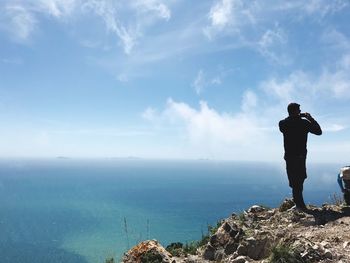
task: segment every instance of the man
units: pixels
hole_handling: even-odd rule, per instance
[[[346,166],[342,168],[341,168],[340,172],[338,175],[338,183],[344,195],[344,199],[347,205],[350,205],[350,166]]]
[[[284,149],[285,151],[284,158],[286,162],[286,168],[290,187],[292,188],[293,200],[297,209],[304,211],[307,210],[303,197],[303,187],[304,181],[307,177],[306,170],[307,142],[308,132],[317,135],[321,135],[322,131],[319,124],[315,121],[309,113],[301,113],[299,104],[295,103],[290,103],[287,109],[290,116],[279,122],[279,130],[283,133],[284,141]]]

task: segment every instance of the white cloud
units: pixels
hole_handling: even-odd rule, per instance
[[[0,60],[1,62],[7,64],[17,65],[21,65],[23,64],[23,60],[20,58],[3,58],[1,59]]]
[[[205,82],[203,70],[199,70],[196,77],[193,82],[192,86],[194,87],[197,94],[200,94],[204,88],[205,84],[206,86],[206,80]]]
[[[184,124],[190,138],[192,142],[203,143],[208,142],[221,144],[224,143],[251,143],[251,139],[258,135],[256,123],[242,114],[234,115],[226,113],[220,113],[209,107],[205,101],[200,101],[200,108],[197,110],[184,103],[176,102],[169,98],[165,114],[172,120],[177,119]]]
[[[227,72],[223,71],[220,72],[219,75],[215,76],[211,78],[206,75],[202,69],[200,69],[197,74],[192,84],[197,94],[200,95],[204,90],[207,87],[215,85],[221,85],[222,83],[222,79]]]
[[[320,23],[327,15],[334,15],[349,7],[349,1],[345,0],[338,0],[334,1],[320,0],[302,1],[304,0],[288,1],[279,0],[275,1],[270,0],[254,1],[228,0],[215,0],[208,12],[208,21],[207,25],[203,27],[203,33],[211,40],[219,36],[227,36],[234,37],[234,40],[256,49],[269,58],[276,61],[275,54],[275,47],[270,44],[284,44],[287,36],[281,27],[276,29],[271,29],[271,24],[285,24],[287,18],[289,23],[302,23],[305,18],[310,18],[311,23]],[[262,38],[256,42],[256,34],[260,34],[263,32]],[[277,58],[282,56],[280,54]]]
[[[349,6],[349,2],[346,0],[336,0],[332,1],[324,0],[312,0],[308,1],[298,0],[292,1],[279,1],[273,6],[275,10],[294,11],[300,14],[309,15],[315,15],[320,18],[330,14],[333,14]]]
[[[346,70],[349,70],[350,68],[350,52],[349,54],[345,54],[342,58],[340,62],[340,67]]]
[[[128,28],[121,23],[117,17],[117,10],[116,6],[111,3],[113,2],[101,1],[87,1],[82,7],[84,11],[92,12],[102,18],[108,31],[113,33],[117,35],[120,40],[123,47],[125,53],[129,55],[136,43],[136,40],[139,34],[136,28]]]
[[[217,27],[220,29],[230,24],[234,23],[235,19],[233,12],[235,7],[241,5],[241,1],[233,0],[220,0],[222,1],[216,3],[215,5],[211,7],[209,14],[209,18],[212,26]]]
[[[38,7],[42,12],[47,13],[50,15],[58,18],[70,15],[76,8],[77,6],[81,4],[79,0],[36,0]]]
[[[219,85],[223,83],[222,82],[221,77],[215,77],[211,80],[211,84],[215,85]]]
[[[324,71],[320,78],[319,83],[317,83],[319,88],[319,90],[323,90],[331,92],[331,95],[336,98],[341,100],[348,99],[350,98],[350,71],[342,68],[334,72],[329,72],[328,70]]]
[[[167,20],[169,20],[171,16],[171,11],[168,6],[167,7],[162,1],[154,0],[136,0],[131,2],[131,5],[141,13],[149,12],[153,12],[155,13],[157,17]]]
[[[327,47],[332,49],[332,51],[336,50],[345,51],[350,51],[350,42],[347,36],[337,30],[333,29],[335,28],[330,28],[332,29],[325,30],[322,35],[321,39],[324,43],[329,44],[329,47]]]
[[[142,38],[145,28],[153,25],[158,18],[169,20],[171,16],[171,11],[162,1],[156,0],[142,0],[128,1],[124,3],[113,2],[104,0],[102,1],[89,0],[83,4],[83,9],[94,13],[104,20],[104,22],[108,31],[114,33],[120,40],[126,54],[131,54],[132,51],[137,44],[140,38]]]
[[[218,158],[231,158],[234,156],[239,159],[250,154],[254,155],[262,152],[265,142],[264,138],[272,131],[262,127],[262,123],[256,118],[254,114],[248,114],[241,112],[234,114],[223,112],[221,113],[214,109],[209,107],[206,101],[200,101],[198,109],[186,103],[174,101],[173,99],[168,99],[165,109],[159,112],[152,108],[147,108],[142,115],[156,124],[165,127],[174,129],[178,131],[178,135],[171,139],[176,141],[182,145],[187,145],[187,149],[183,150],[193,154],[192,158],[203,156]],[[254,104],[253,94],[247,95],[250,104]]]
[[[309,14],[319,14],[322,16],[329,15],[327,14],[332,14],[343,9],[344,8],[349,4],[348,1],[340,0],[331,1],[323,0],[313,0],[309,1],[301,1],[300,4],[300,10],[304,10]]]
[[[334,124],[329,124],[325,126],[321,129],[323,129],[323,131],[330,132],[338,132],[343,130],[347,128],[346,126],[340,124],[336,124],[332,123]]]
[[[200,101],[198,109],[186,103],[168,99],[165,109],[161,111],[148,107],[143,114],[144,118],[159,126],[165,127],[169,130],[176,130],[181,136],[172,135],[171,140],[187,146],[183,150],[185,154],[191,153],[190,158],[197,158],[201,156],[210,158],[270,160],[280,158],[283,154],[283,145],[282,136],[278,130],[277,124],[278,120],[283,118],[287,115],[286,106],[290,101],[296,101],[302,104],[304,110],[311,112],[320,122],[324,132],[328,134],[344,131],[348,127],[341,123],[347,123],[347,119],[335,119],[331,116],[319,116],[317,110],[318,90],[311,88],[314,84],[311,77],[304,73],[298,72],[280,81],[275,79],[261,83],[261,89],[256,91],[247,90],[243,93],[240,111],[234,113],[220,112],[208,106],[207,102]],[[329,158],[323,144],[317,146],[320,151],[311,154],[315,158],[321,160]],[[317,84],[318,79],[314,79]]]
[[[310,104],[310,100],[313,98],[316,93],[312,80],[309,75],[301,71],[297,71],[292,73],[286,78],[279,80],[275,78],[271,78],[267,81],[263,81],[260,85],[260,88],[265,92],[267,96],[270,100],[274,100],[281,104],[286,105],[292,101],[298,101],[304,104]]]
[[[306,104],[311,104],[319,98],[326,97],[335,99],[346,100],[350,98],[350,78],[348,60],[350,58],[346,54],[332,70],[325,68],[320,75],[312,74],[302,71],[295,71],[285,78],[279,80],[275,78],[271,78],[268,80],[261,83],[261,87],[271,99],[272,98],[276,99],[280,102],[285,104],[291,101],[298,101],[303,102]]]
[[[124,82],[124,83],[129,81],[129,80],[128,76],[124,73],[122,73],[118,75],[117,78],[120,82]]]
[[[276,42],[281,43],[285,43],[286,41],[285,36],[281,30],[280,29],[273,31],[275,30],[272,30],[268,29],[263,35],[260,40],[259,43],[262,49],[266,49],[274,45]]]
[[[332,67],[324,67],[323,71],[318,84],[319,88],[323,90],[327,90],[331,91],[332,95],[338,99],[350,99],[350,40],[347,36],[340,32],[334,29],[330,29],[325,31],[321,39],[328,45],[327,47],[333,55]]]
[[[5,8],[5,12],[6,20],[8,24],[0,26],[2,29],[7,31],[14,36],[16,40],[23,41],[27,40],[35,29],[37,25],[37,21],[34,15],[25,8],[20,5],[7,5]]]
[[[252,91],[252,90],[248,90],[244,92],[242,101],[242,105],[241,107],[243,112],[249,112],[257,106],[258,101],[258,97],[255,92]]]
[[[273,62],[280,64],[288,64],[290,60],[285,51],[286,49],[286,45],[288,41],[286,33],[277,25],[276,25],[274,29],[267,29],[264,33],[260,39],[257,44],[259,52]]]
[[[151,121],[156,120],[157,116],[157,111],[153,108],[152,107],[148,107],[142,114],[142,118],[144,118],[146,120]]]
[[[160,19],[168,21],[171,17],[171,11],[166,4],[159,0],[112,1],[108,0],[88,0],[84,1],[80,0],[19,0],[13,5],[11,1],[6,0],[4,5],[6,14],[5,25],[1,26],[3,30],[10,26],[9,32],[21,40],[28,39],[38,25],[42,15],[50,16],[56,18],[58,22],[67,22],[67,17],[80,17],[84,15],[95,15],[102,19],[108,32],[112,33],[118,38],[123,49],[126,54],[130,54],[147,28],[153,25],[156,21]],[[68,22],[74,23],[78,19],[72,19]],[[79,42],[87,43],[85,39]]]
[[[221,0],[215,2],[211,8],[209,12],[208,17],[210,25],[203,28],[203,32],[209,39],[213,39],[217,34],[223,32],[227,33],[227,31],[236,33],[239,32],[240,27],[242,24],[246,24],[247,20],[251,22],[255,20],[251,12],[243,8],[243,2],[240,0]]]
[[[326,70],[319,76],[315,76],[302,71],[297,71],[282,79],[271,78],[267,81],[263,81],[260,85],[260,89],[263,93],[259,94],[261,98],[259,102],[264,102],[264,104],[259,103],[259,109],[261,112],[262,119],[274,118],[281,115],[281,112],[285,112],[286,105],[291,102],[299,102],[302,106],[302,110],[310,112],[318,116],[317,112],[322,110],[325,107],[337,108],[337,106],[350,99],[350,78],[343,66],[342,60],[335,71],[331,72]],[[324,132],[339,132],[348,128],[344,123],[350,122],[348,116],[329,113],[327,116],[320,116]]]

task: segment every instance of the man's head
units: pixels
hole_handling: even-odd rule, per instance
[[[297,116],[299,115],[301,111],[300,110],[300,105],[297,103],[290,103],[287,108],[289,115],[290,116]]]
[[[345,180],[350,180],[350,166],[344,166],[346,167],[342,167],[340,171],[340,175],[342,179],[343,178]]]

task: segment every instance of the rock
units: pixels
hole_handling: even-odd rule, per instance
[[[247,255],[248,250],[246,245],[242,244],[241,243],[238,247],[236,253],[237,251],[238,255],[243,255],[243,256]]]
[[[259,236],[256,238],[250,238],[246,239],[247,244],[246,247],[247,251],[246,255],[252,259],[257,260],[263,259],[269,255],[271,247],[273,242],[272,243],[271,237],[265,236]]]
[[[285,235],[285,231],[283,230],[279,230],[276,232],[276,236],[281,238],[282,237],[286,236]]]
[[[323,241],[320,243],[322,247],[326,248],[330,248],[331,247],[329,243],[330,242],[324,241]]]
[[[229,242],[225,247],[224,251],[226,255],[230,255],[234,253],[237,249],[238,245],[235,241],[234,239],[233,241]]]
[[[285,199],[280,206],[279,209],[280,212],[284,212],[288,210],[294,206],[295,204],[292,199]]]
[[[212,245],[208,244],[207,245],[205,249],[203,254],[203,258],[209,260],[214,260],[215,258],[215,249]]]
[[[131,249],[126,253],[124,255],[122,261],[122,263],[140,263],[144,262],[165,263],[171,263],[173,262],[172,257],[172,255],[167,251],[155,240],[148,240],[140,243]]]
[[[178,259],[179,260],[175,262],[177,263],[204,263],[209,261],[204,260],[204,259],[197,255],[189,255],[188,257],[182,260],[182,261]]]
[[[237,256],[239,257],[230,260],[231,263],[245,263],[247,261],[245,256]]]
[[[247,211],[249,213],[256,213],[266,211],[266,209],[264,207],[256,205],[254,205],[250,207]]]
[[[325,250],[325,252],[323,256],[328,259],[332,259],[333,257],[333,255],[331,251],[329,250]]]
[[[144,258],[153,263],[207,263],[215,261],[225,263],[239,262],[246,263],[250,261],[264,263],[269,262],[270,253],[273,247],[281,246],[281,252],[286,251],[296,258],[297,262],[350,262],[350,217],[340,207],[329,205],[315,209],[310,214],[297,212],[293,209],[288,211],[284,209],[293,204],[291,200],[285,200],[281,207],[282,212],[277,209],[268,209],[258,206],[253,206],[246,210],[243,216],[233,216],[221,221],[221,225],[214,234],[210,236],[207,244],[196,250],[197,255],[187,255],[183,253],[182,243],[172,243],[167,248],[173,255],[168,254],[155,240],[142,242],[125,254],[122,263],[143,263]],[[325,225],[316,225],[315,221]],[[176,255],[174,252],[179,251]]]
[[[216,261],[220,261],[224,258],[225,254],[224,249],[219,249],[215,251],[214,257]]]
[[[209,242],[206,246],[203,254],[203,258],[209,260],[220,260],[225,256],[233,254],[236,250],[238,246],[240,240],[243,235],[243,230],[239,227],[231,220],[226,220],[218,229],[215,234],[210,237]]]

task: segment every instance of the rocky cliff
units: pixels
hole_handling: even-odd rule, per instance
[[[319,208],[310,206],[308,211],[302,212],[293,208],[294,203],[290,200],[285,200],[279,208],[271,209],[260,206],[253,206],[239,215],[233,214],[228,218],[221,221],[217,228],[206,238],[190,249],[179,242],[172,244],[165,249],[155,239],[142,242],[127,252],[123,258],[122,263],[167,263],[230,262],[242,263],[249,262],[288,262],[292,263],[313,262],[334,262],[343,263],[350,262],[350,207],[338,205],[324,205]]]

